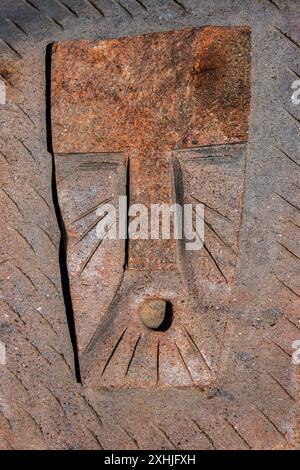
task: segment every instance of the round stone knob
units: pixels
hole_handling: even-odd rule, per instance
[[[140,311],[140,316],[143,324],[147,327],[151,329],[156,329],[160,327],[163,322],[165,318],[166,308],[166,301],[161,299],[147,299],[142,305]]]

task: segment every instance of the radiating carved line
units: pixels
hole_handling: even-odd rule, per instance
[[[137,348],[139,342],[141,338],[141,334],[140,333],[135,343],[134,348],[133,348],[131,357],[129,361],[126,369],[125,376],[126,377],[128,373],[132,362]]]
[[[23,217],[24,215],[22,211],[17,203],[3,187],[0,188],[4,193],[11,201],[15,206],[16,207],[18,211],[22,216]]]
[[[147,11],[147,7],[145,6],[141,0],[135,0],[137,4],[138,3],[145,11]]]
[[[285,393],[293,402],[296,402],[296,398],[291,395],[287,389],[283,386],[279,380],[270,373],[268,371],[268,374],[278,385]]]
[[[252,449],[250,445],[247,441],[238,431],[228,419],[229,418],[224,417],[224,421],[230,426],[235,433],[243,442],[249,449]]]
[[[101,375],[102,377],[108,365],[116,351],[125,334],[127,330],[128,326],[126,326],[126,327],[122,333],[120,337],[114,347],[111,353],[106,362],[102,371]]]
[[[51,16],[48,16],[48,18],[62,30],[64,30],[65,29],[62,23],[61,23],[55,18]]]
[[[16,228],[12,227],[15,232],[24,240],[26,244],[34,254],[36,253],[33,246],[31,244],[23,234]]]
[[[283,281],[279,278],[276,276],[275,276],[278,281],[286,288],[296,296],[299,298],[300,298],[300,294],[299,294],[295,291]]]
[[[114,3],[118,4],[121,9],[132,19],[133,19],[133,15],[130,10],[123,5],[119,0],[113,0],[114,2]]]
[[[200,204],[202,204],[204,207],[218,215],[228,222],[232,224],[234,224],[234,222],[227,216],[226,216],[218,211],[218,210],[199,200],[199,199],[194,196],[191,196],[194,200]]]
[[[161,435],[166,439],[167,443],[171,445],[173,448],[177,450],[177,446],[175,445],[167,434],[162,428],[150,421],[150,424],[157,430],[158,430]]]
[[[36,163],[36,160],[32,152],[21,139],[16,136],[14,136],[18,141],[24,148],[31,157],[34,162]]]
[[[284,151],[281,149],[279,149],[282,154],[293,163],[300,167],[300,163],[295,160],[289,155]]]
[[[8,164],[10,164],[10,161],[6,155],[0,150],[0,155],[5,159]]]
[[[300,257],[298,256],[292,251],[282,243],[280,242],[278,242],[279,244],[280,245],[290,254],[299,261],[300,259]]]
[[[275,194],[279,197],[289,205],[293,208],[299,211],[300,211],[300,208],[296,205],[291,202],[283,196],[278,193],[274,191],[274,195]]]
[[[36,124],[35,123],[30,116],[19,104],[15,103],[16,107],[24,114],[34,127],[36,127]]]
[[[175,340],[174,339],[174,343],[175,345],[182,362],[190,377],[192,381],[193,384],[194,382],[194,380],[192,375],[185,361],[181,351],[177,344]]]
[[[107,212],[106,212],[102,215],[86,229],[80,237],[75,243],[74,246],[75,246],[84,239],[86,235],[88,235],[89,232],[94,229],[97,225],[107,214]]]
[[[93,430],[91,429],[87,426],[86,428],[97,443],[99,446],[100,450],[104,450],[104,449],[99,439]]]
[[[1,299],[2,301],[3,302],[8,306],[10,310],[12,310],[19,319],[23,324],[24,326],[26,323],[21,316],[7,301],[3,299]]]
[[[158,386],[160,378],[160,373],[159,369],[160,365],[160,345],[159,338],[157,342],[156,355],[156,383]]]
[[[119,425],[119,426],[124,432],[130,440],[134,443],[138,450],[139,449],[140,449],[139,445],[137,441],[123,426]]]
[[[291,67],[287,67],[287,71],[288,70],[295,74],[295,76],[299,78],[300,80],[300,75],[293,69]]]
[[[184,325],[180,325],[182,329],[183,329],[187,336],[190,341],[199,354],[202,360],[209,371],[211,371],[211,369],[207,362],[206,361],[201,351],[198,347],[189,331],[188,331]]]
[[[276,0],[268,0],[270,4],[274,6],[277,10],[281,12],[282,11],[280,7],[279,7],[275,1]]]
[[[42,357],[51,367],[51,362],[44,356],[37,346],[32,343],[29,337],[24,337],[27,342],[27,344],[28,344],[37,352],[40,357]]]
[[[47,317],[42,314],[40,310],[39,311],[36,307],[31,309],[34,310],[34,313],[35,315],[37,311],[37,313],[48,325],[51,329],[53,333],[57,336],[57,333],[54,328],[50,321],[47,318]]]
[[[269,417],[266,413],[261,410],[258,406],[254,405],[256,409],[260,412],[273,428],[283,437],[286,442],[287,440],[284,434],[277,426]]]
[[[41,198],[49,210],[52,212],[53,209],[49,204],[45,198],[34,186],[30,185],[31,189]]]
[[[48,391],[54,399],[56,403],[57,403],[59,407],[62,411],[65,417],[67,418],[66,412],[60,400],[47,385],[43,384],[43,385]]]
[[[82,265],[78,273],[78,274],[80,277],[82,273],[85,269],[95,253],[100,246],[103,240],[104,239],[99,239],[99,240],[96,245],[90,253],[87,258]]]
[[[97,243],[83,264],[79,271],[79,276],[80,276],[91,260],[93,256],[96,252],[100,246],[104,238],[101,238]],[[115,222],[113,221],[111,225],[109,227],[106,232],[106,235],[110,230],[112,226],[113,226]]]
[[[43,232],[50,242],[55,249],[56,250],[57,250],[57,246],[56,245],[46,230],[44,230],[38,223],[37,225],[42,232]]]
[[[181,1],[177,0],[172,0],[175,4],[181,8],[184,12],[187,12],[187,8],[185,6]]]
[[[286,109],[284,110],[296,121],[297,125],[300,125],[300,119],[298,118],[292,113]]]
[[[0,38],[1,41],[16,55],[21,59],[23,59],[23,57],[12,45],[2,38]]]
[[[11,422],[7,416],[6,418],[6,416],[0,406],[0,412],[4,418],[5,422],[7,423],[9,428],[12,431],[13,430]]]
[[[20,377],[19,377],[12,371],[6,366],[6,371],[18,382],[25,391],[25,392],[30,398],[30,393],[28,388],[25,385]]]
[[[216,269],[226,283],[228,283],[227,279],[216,260],[207,246],[198,233],[193,222],[192,225],[193,225],[193,229],[196,235],[202,244],[205,251],[208,255]]]
[[[103,429],[103,424],[102,420],[100,416],[92,405],[87,399],[84,395],[81,395],[85,403],[88,407],[94,416],[95,416],[96,420],[100,425]]]
[[[32,0],[24,0],[25,2],[26,3],[34,9],[39,12],[40,12],[39,8],[32,2],[30,1]]]
[[[11,262],[12,265],[27,279],[35,290],[37,290],[37,287],[36,286],[28,274],[23,271],[22,268]]]
[[[67,366],[69,370],[72,374],[73,375],[74,373],[66,359],[63,353],[59,352],[53,345],[49,344],[49,347],[53,350],[54,350],[56,354],[60,357]]]
[[[40,434],[44,437],[43,429],[42,429],[41,425],[37,422],[36,418],[29,413],[24,407],[23,410],[23,411],[34,425],[34,427],[38,430]]]
[[[102,201],[94,206],[93,206],[89,209],[80,215],[75,219],[71,222],[70,223],[70,224],[74,224],[76,222],[80,220],[94,211],[99,207],[106,203],[110,202],[112,199],[112,197],[111,197]]]
[[[87,0],[87,1],[94,9],[96,11],[103,17],[105,17],[105,14],[104,13],[98,5],[92,0]]]
[[[196,212],[195,208],[193,206],[193,211],[197,219],[197,217],[199,217],[201,221],[205,224],[205,226],[209,228],[209,229],[217,238],[221,243],[223,245],[232,252],[232,254],[236,256],[236,253],[231,246],[226,243],[226,242],[212,226],[211,224],[210,224]]]
[[[27,36],[28,34],[18,23],[10,18],[6,18],[6,22],[7,21],[13,25],[25,35]]]
[[[287,352],[284,348],[271,338],[269,338],[265,336],[263,336],[264,339],[272,343],[273,344],[285,354],[289,356],[290,357],[293,355],[288,352],[288,350]]]
[[[300,46],[296,40],[295,40],[290,36],[286,33],[280,30],[278,27],[274,26],[275,31],[276,30],[289,41],[295,46],[298,48],[300,48]]]
[[[300,226],[293,221],[289,220],[287,221],[296,227],[296,228],[300,229]]]
[[[56,292],[60,294],[60,292],[58,288],[52,279],[44,272],[39,268],[37,268],[40,273],[45,277],[54,288]]]
[[[56,1],[60,4],[68,11],[77,18],[79,17],[79,16],[75,10],[74,10],[62,0],[58,0]]]
[[[206,438],[210,443],[214,450],[216,450],[217,449],[211,437],[202,429],[197,421],[191,418],[191,420],[197,428]]]

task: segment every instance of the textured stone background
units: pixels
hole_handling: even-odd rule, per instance
[[[300,75],[300,6],[297,0],[210,1],[194,0],[125,0],[117,1],[95,0],[2,0],[0,7],[0,77],[7,85],[7,105],[1,105],[1,136],[0,140],[1,178],[0,204],[1,208],[1,282],[0,339],[7,347],[7,365],[0,365],[0,447],[21,449],[198,448],[202,449],[223,448],[275,448],[299,446],[296,422],[297,399],[296,370],[291,364],[292,342],[300,338],[299,317],[300,276],[299,269],[299,136],[300,110],[291,101],[291,85]],[[251,139],[247,160],[244,214],[241,235],[241,257],[238,281],[240,293],[229,312],[217,387],[205,393],[195,389],[108,391],[95,392],[75,382],[73,355],[61,286],[59,260],[60,233],[53,204],[52,184],[53,164],[51,154],[47,149],[46,104],[46,47],[54,41],[79,38],[99,39],[208,24],[252,26],[252,94]]]

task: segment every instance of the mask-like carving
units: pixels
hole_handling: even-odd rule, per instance
[[[105,41],[73,41],[56,44],[53,50],[52,77],[52,126],[59,199],[67,240],[67,260],[82,376],[84,381],[95,388],[102,386],[209,386],[214,381],[219,362],[225,323],[230,304],[239,252],[239,235],[242,213],[245,157],[250,107],[250,29],[241,27],[204,27]],[[197,203],[204,205],[204,245],[200,251],[186,251],[184,240],[102,240],[97,237],[97,225],[101,219],[99,209],[108,203],[118,208],[120,196],[126,195],[130,205],[138,203],[148,207],[152,204]]]

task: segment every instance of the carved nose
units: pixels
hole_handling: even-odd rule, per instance
[[[167,302],[162,299],[146,299],[142,305],[140,311],[140,317],[143,324],[147,327],[151,329],[156,329],[161,326],[165,319]]]

